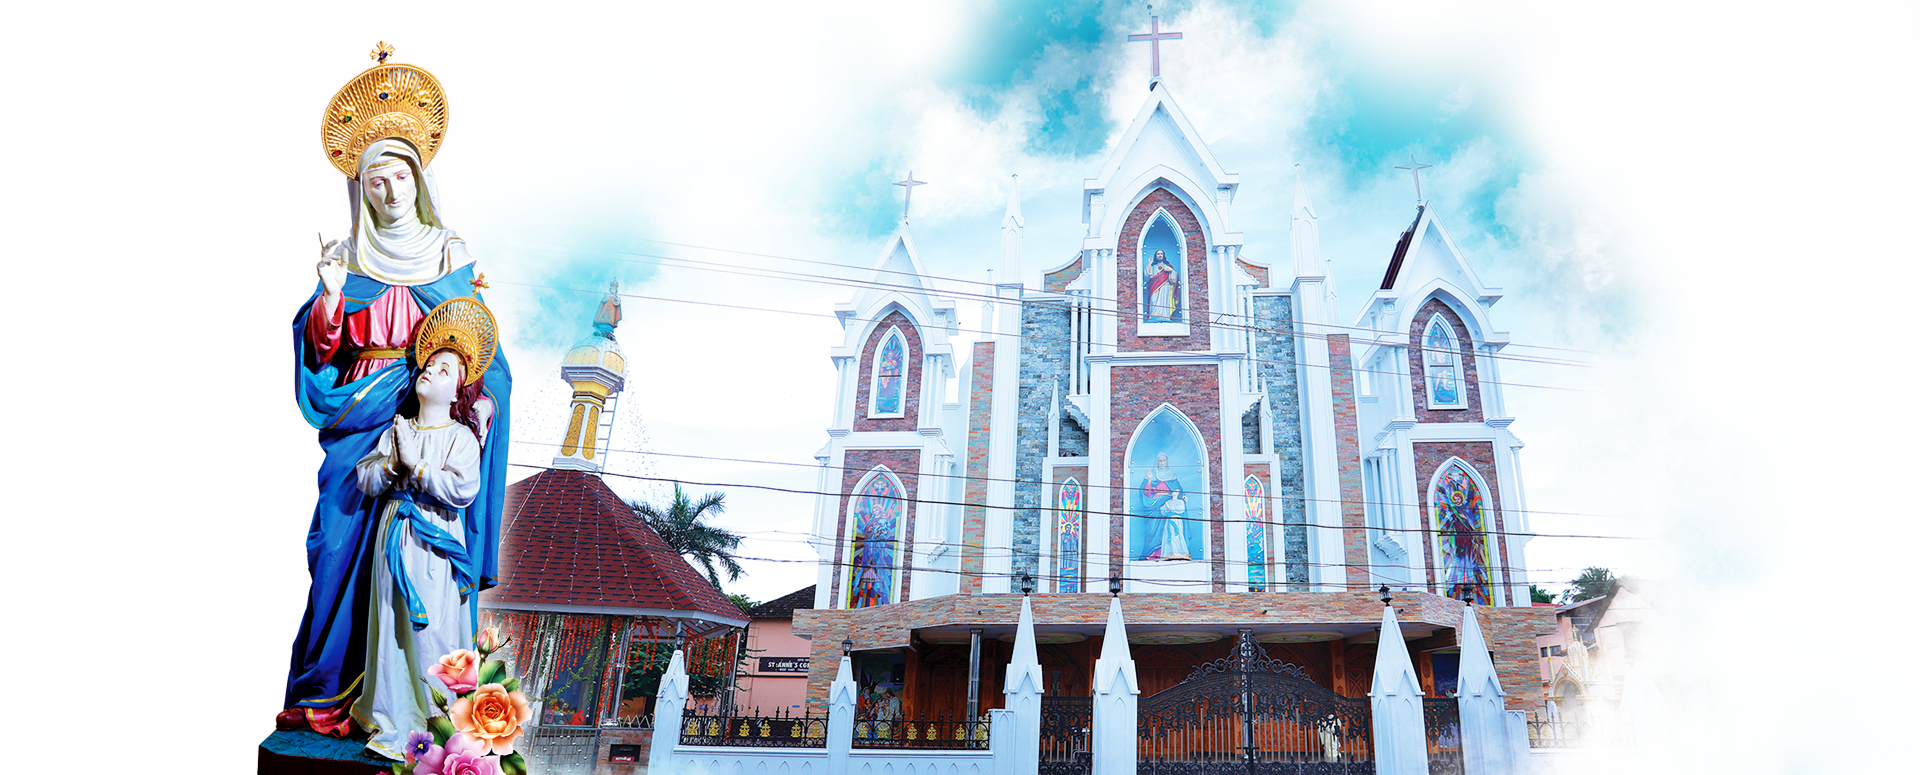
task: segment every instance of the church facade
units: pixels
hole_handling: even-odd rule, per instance
[[[1085,237],[1071,261],[1041,268],[1038,287],[1023,284],[1023,218],[1016,184],[1010,191],[996,283],[936,289],[928,280],[905,220],[879,252],[864,288],[837,309],[846,336],[831,352],[839,376],[810,539],[820,558],[813,611],[796,611],[793,630],[814,644],[808,702],[821,705],[842,647],[853,652],[864,701],[917,716],[977,714],[994,704],[1022,594],[1031,594],[1048,696],[1086,697],[1110,594],[1121,594],[1144,695],[1169,687],[1248,638],[1339,694],[1365,695],[1378,634],[1380,587],[1389,587],[1428,694],[1447,691],[1459,661],[1454,634],[1470,601],[1480,613],[1512,710],[1539,705],[1533,640],[1552,620],[1530,606],[1525,558],[1525,501],[1495,361],[1506,340],[1491,316],[1500,291],[1485,287],[1424,204],[1397,243],[1381,247],[1383,279],[1356,320],[1341,320],[1308,191],[1296,180],[1290,245],[1247,245],[1233,226],[1238,177],[1216,161],[1165,85],[1156,80],[1117,148],[1080,194]],[[955,311],[960,300],[981,302],[986,331],[968,345]]]

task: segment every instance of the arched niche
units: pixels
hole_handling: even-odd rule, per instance
[[[844,605],[849,609],[889,604],[896,601],[900,584],[901,555],[903,548],[901,534],[905,513],[904,489],[896,476],[884,466],[875,466],[861,481],[848,501],[846,516],[847,536]]]
[[[1205,560],[1208,543],[1208,469],[1203,440],[1192,422],[1171,405],[1162,405],[1137,427],[1129,443],[1126,459],[1127,558],[1131,561]]]
[[[1488,505],[1490,491],[1486,482],[1470,464],[1456,455],[1437,467],[1427,491],[1428,514],[1435,537],[1435,566],[1439,572],[1439,590],[1447,597],[1485,605],[1495,605],[1494,568],[1497,556],[1491,535],[1492,519]]]

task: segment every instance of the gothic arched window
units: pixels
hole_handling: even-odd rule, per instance
[[[905,503],[899,481],[885,467],[876,467],[857,491],[850,504],[848,523],[850,537],[846,570],[846,607],[850,609],[894,603],[898,587],[900,544],[899,531],[903,521]]]
[[[1162,405],[1141,424],[1129,446],[1126,460],[1128,559],[1139,561],[1180,560],[1205,560],[1208,546],[1207,467],[1202,438],[1188,419],[1169,405]]]
[[[1084,567],[1084,489],[1077,479],[1069,478],[1060,485],[1057,502],[1057,591],[1063,593],[1080,593]]]
[[[909,350],[906,340],[898,327],[889,330],[878,347],[871,374],[869,417],[881,418],[904,417],[907,366]]]
[[[1465,461],[1455,457],[1443,464],[1436,473],[1429,490],[1429,511],[1437,539],[1442,593],[1451,598],[1470,601],[1482,605],[1492,605],[1494,552],[1487,532],[1488,522],[1484,483]]]
[[[1139,250],[1140,306],[1143,323],[1187,323],[1188,284],[1183,235],[1173,218],[1164,209],[1155,213],[1143,233]]]
[[[1461,352],[1457,338],[1450,323],[1441,314],[1433,314],[1422,338],[1422,348],[1427,394],[1428,409],[1459,409],[1467,407],[1467,401]]]
[[[1248,475],[1244,482],[1246,501],[1246,526],[1248,582],[1249,591],[1264,591],[1267,583],[1267,552],[1266,545],[1268,513],[1265,484],[1255,475]]]

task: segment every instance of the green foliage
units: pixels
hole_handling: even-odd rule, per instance
[[[1610,592],[1613,586],[1618,580],[1610,569],[1595,566],[1587,568],[1571,582],[1559,601],[1563,604],[1585,601],[1603,596]]]
[[[433,685],[433,682],[423,679],[429,686],[432,701],[439,710],[444,713],[448,712],[449,705],[447,696],[441,691],[439,687]]]
[[[507,675],[507,664],[501,660],[489,660],[482,663],[479,673],[479,685],[483,685],[501,683]]]
[[[511,678],[504,682],[503,683],[503,687],[507,692],[520,691],[520,681],[516,678]]]
[[[1536,585],[1530,585],[1530,595],[1532,603],[1543,603],[1550,604],[1554,602],[1554,596],[1549,592]]]
[[[526,775],[528,770],[524,759],[520,753],[517,752],[500,757],[500,768],[504,775]]]
[[[434,716],[427,721],[429,730],[434,736],[437,745],[445,746],[448,740],[455,734],[456,730],[449,718],[442,716]]]
[[[734,593],[728,593],[724,596],[744,612],[760,604],[744,595]]]
[[[638,517],[675,551],[702,568],[716,589],[721,585],[717,569],[725,569],[728,581],[737,580],[744,571],[735,554],[743,536],[708,524],[704,520],[724,513],[724,492],[708,493],[696,501],[690,500],[677,482],[671,503],[664,511],[648,503],[628,502]]]

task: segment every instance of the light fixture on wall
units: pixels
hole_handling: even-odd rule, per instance
[[[1033,574],[1023,574],[1020,578],[1020,588],[1023,595],[1031,595],[1034,591],[1036,587],[1036,582]]]
[[[1123,586],[1122,580],[1117,574],[1109,577],[1109,590],[1112,595],[1116,597],[1121,593]]]
[[[1391,605],[1391,600],[1392,600],[1390,587],[1386,585],[1382,585],[1379,590],[1383,604]]]
[[[854,642],[849,638],[842,639],[841,644],[843,651],[843,656],[849,656]]]

